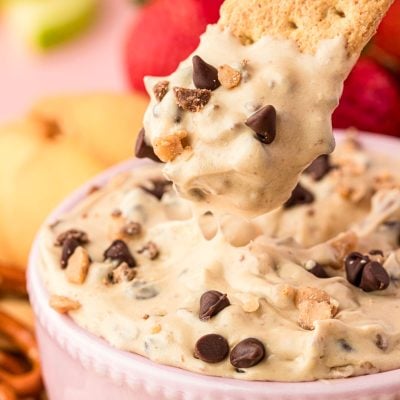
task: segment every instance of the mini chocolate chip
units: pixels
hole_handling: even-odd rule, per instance
[[[253,338],[247,338],[238,343],[232,350],[230,354],[230,361],[233,366],[237,368],[248,368],[252,367],[256,365],[264,359],[266,354],[265,348],[262,342],[257,339]]]
[[[304,173],[310,175],[314,181],[318,181],[322,179],[331,171],[332,167],[330,161],[330,156],[326,154],[318,157],[304,170]]]
[[[173,88],[175,96],[177,105],[186,111],[194,112],[198,112],[204,108],[204,107],[209,101],[211,97],[211,91],[206,89],[190,89],[178,87]]]
[[[369,253],[369,254],[374,256],[375,255],[379,255],[383,257],[384,255],[383,251],[378,249],[372,249],[374,250],[370,250]]]
[[[203,336],[197,341],[195,346],[194,357],[200,359],[205,362],[210,363],[217,363],[223,361],[228,355],[229,351],[229,347],[228,343],[226,339],[220,335],[216,334],[208,334]]]
[[[145,143],[145,131],[143,127],[139,132],[138,135],[136,142],[135,149],[135,154],[137,158],[148,158],[154,161],[159,162],[160,162],[160,160],[154,152],[153,147]]]
[[[218,70],[210,64],[206,63],[203,59],[196,55],[192,58],[193,70],[193,82],[196,88],[201,89],[207,89],[212,91],[216,89],[221,85],[218,79]]]
[[[135,299],[140,300],[147,300],[156,297],[159,293],[155,288],[150,286],[151,287],[145,287],[141,288],[137,291],[135,295]]]
[[[57,246],[62,246],[67,239],[75,239],[79,244],[80,245],[84,245],[88,243],[89,242],[88,235],[84,231],[76,229],[70,229],[58,235],[56,239],[55,244]]]
[[[314,200],[314,196],[310,191],[305,188],[299,183],[298,183],[292,193],[290,198],[284,203],[283,207],[287,209],[299,205],[309,204],[313,202]]]
[[[382,336],[381,334],[377,334],[376,336],[375,345],[381,350],[386,350],[388,347],[388,343],[387,339]]]
[[[378,290],[384,290],[389,286],[390,282],[390,278],[387,272],[380,263],[375,261],[370,261],[372,262],[367,263],[364,268],[362,274],[361,281],[359,287],[367,292]]]
[[[163,80],[154,85],[153,90],[153,92],[157,101],[161,102],[165,95],[167,94],[169,86],[169,81]]]
[[[158,199],[161,200],[163,196],[167,190],[172,184],[172,183],[166,180],[160,179],[153,179],[155,180],[151,180],[152,188],[149,188],[144,186],[140,186],[141,189],[154,196]]]
[[[360,285],[362,273],[365,266],[370,260],[368,256],[365,256],[358,252],[352,252],[346,256],[344,262],[346,273],[347,280],[354,286],[358,286]]]
[[[256,134],[258,140],[265,144],[269,144],[273,142],[276,136],[276,110],[272,105],[268,105],[263,107],[250,116],[244,123],[253,130]]]
[[[340,346],[344,351],[348,352],[352,352],[353,350],[352,346],[344,339],[339,339],[338,342]]]
[[[322,279],[327,278],[329,278],[329,276],[326,272],[324,268],[321,264],[317,263],[315,263],[315,264],[312,268],[308,269],[308,272],[312,273],[315,276]]]
[[[60,265],[61,263],[61,268],[64,269],[67,267],[69,259],[73,254],[77,247],[79,247],[81,244],[78,240],[72,237],[68,238],[66,238],[63,242],[63,244],[61,258]]]
[[[230,305],[229,298],[228,300],[227,295],[215,290],[211,290],[202,294],[200,301],[200,305],[199,318],[204,321],[208,320]]]
[[[109,259],[114,260],[119,262],[119,264],[124,262],[131,268],[136,267],[136,262],[129,249],[127,245],[124,241],[120,240],[115,240],[110,246],[104,253],[104,259]]]

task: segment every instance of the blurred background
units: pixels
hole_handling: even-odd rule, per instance
[[[73,189],[101,170],[133,155],[133,148],[147,102],[142,79],[146,75],[167,75],[197,47],[200,35],[208,23],[217,22],[222,0],[0,0],[0,320],[4,312],[21,324],[21,329],[32,329],[32,319],[26,297],[24,272],[31,243],[40,224],[52,208]],[[352,128],[400,137],[400,0],[396,1],[346,82],[341,102],[333,117],[334,127]],[[38,393],[21,392],[2,377],[2,370],[18,365],[22,376],[32,367],[26,364],[14,339],[0,325],[0,399],[13,399],[3,395],[7,392],[20,398]]]

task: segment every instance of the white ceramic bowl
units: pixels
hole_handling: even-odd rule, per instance
[[[79,328],[69,317],[58,314],[48,306],[48,295],[40,279],[37,267],[38,247],[36,242],[31,252],[28,275],[30,299],[36,316],[36,328],[42,360],[44,378],[50,400],[170,400],[299,400],[400,400],[400,369],[378,374],[345,379],[299,383],[253,382],[205,376],[154,363],[141,356],[120,351],[113,348],[104,341]],[[80,202],[91,186],[104,184],[112,177],[120,172],[135,169],[140,173],[140,167],[144,161],[128,161],[106,171],[89,182],[70,196],[52,213],[47,222],[53,221]],[[362,141],[367,147],[395,157],[400,155],[400,139],[368,134],[362,134]]]

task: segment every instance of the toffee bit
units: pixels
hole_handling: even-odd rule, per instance
[[[167,93],[169,88],[169,81],[165,80],[158,82],[153,88],[153,92],[158,102],[160,103]]]
[[[193,72],[193,83],[197,89],[207,89],[212,91],[216,89],[221,85],[218,79],[218,70],[214,67],[206,62],[200,57],[196,55],[192,58]]]
[[[130,221],[123,227],[121,233],[127,236],[131,237],[138,236],[141,234],[142,230],[142,226],[140,223],[136,222]]]
[[[104,253],[104,259],[110,259],[116,261],[120,264],[124,262],[131,268],[136,267],[136,261],[132,255],[127,245],[124,241],[120,240],[115,240]]]
[[[222,86],[227,89],[231,89],[236,87],[240,84],[241,78],[241,73],[230,66],[225,64],[225,65],[220,66],[218,69],[218,78],[221,83]]]
[[[76,229],[71,229],[64,232],[63,232],[57,236],[55,243],[56,246],[63,246],[64,242],[68,239],[73,239],[77,241],[80,245],[84,245],[88,243],[89,242],[88,235],[84,231]]]
[[[73,311],[77,310],[81,308],[81,304],[79,302],[64,296],[52,295],[49,300],[49,304],[53,309],[62,314],[65,314],[71,311]]]
[[[139,254],[142,254],[151,260],[152,260],[156,259],[159,255],[159,250],[157,246],[154,242],[150,241],[146,244],[146,245],[139,250],[138,251]]]
[[[299,183],[298,183],[294,190],[293,191],[290,198],[284,203],[283,207],[287,209],[290,208],[300,205],[302,205],[309,204],[314,202],[314,195],[308,190]]]
[[[111,216],[114,218],[118,218],[122,216],[122,211],[118,209],[116,209],[112,211]]]
[[[117,284],[124,281],[129,282],[133,280],[136,276],[136,274],[137,274],[135,269],[129,267],[127,263],[123,262],[119,266],[108,273],[106,283]]]
[[[202,110],[209,101],[211,97],[211,91],[207,89],[190,89],[178,87],[173,88],[175,96],[177,105],[181,108],[186,111],[194,112],[198,112]]]
[[[182,154],[187,147],[185,149],[183,142],[184,139],[187,138],[188,134],[185,130],[180,130],[173,134],[165,136],[159,137],[155,140],[154,150],[161,161],[166,162],[173,161],[177,157]]]
[[[76,249],[71,256],[68,262],[68,265],[66,269],[66,276],[68,281],[75,284],[82,285],[86,279],[87,275],[88,275],[89,269],[91,262],[89,255],[87,251],[84,247],[80,246],[76,248]]]

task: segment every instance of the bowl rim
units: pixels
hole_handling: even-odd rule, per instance
[[[28,269],[28,288],[30,300],[37,320],[49,335],[52,340],[56,340],[62,349],[85,366],[89,367],[102,376],[107,376],[118,384],[124,383],[136,390],[139,384],[152,392],[159,391],[182,395],[182,391],[202,393],[201,390],[211,391],[220,398],[233,398],[242,399],[244,395],[252,395],[254,399],[275,398],[274,396],[282,396],[286,399],[297,399],[301,396],[307,396],[307,399],[336,399],[340,396],[369,395],[400,392],[400,369],[362,376],[340,379],[320,380],[308,382],[286,382],[250,381],[204,375],[170,366],[156,363],[140,355],[116,349],[103,340],[81,328],[68,316],[61,315],[49,307],[48,302],[49,297],[37,271],[36,262],[39,251],[38,246],[39,234],[34,241],[29,258]],[[127,160],[108,169],[91,179],[67,197],[47,218],[43,225],[47,225],[55,221],[61,215],[75,206],[88,192],[93,186],[102,186],[116,174],[151,164],[148,160]],[[397,138],[362,132],[358,137],[367,148],[373,148],[382,153],[395,153],[400,150],[400,140]],[[340,142],[344,136],[342,131],[336,129],[335,138]],[[225,397],[228,392],[231,397]]]

